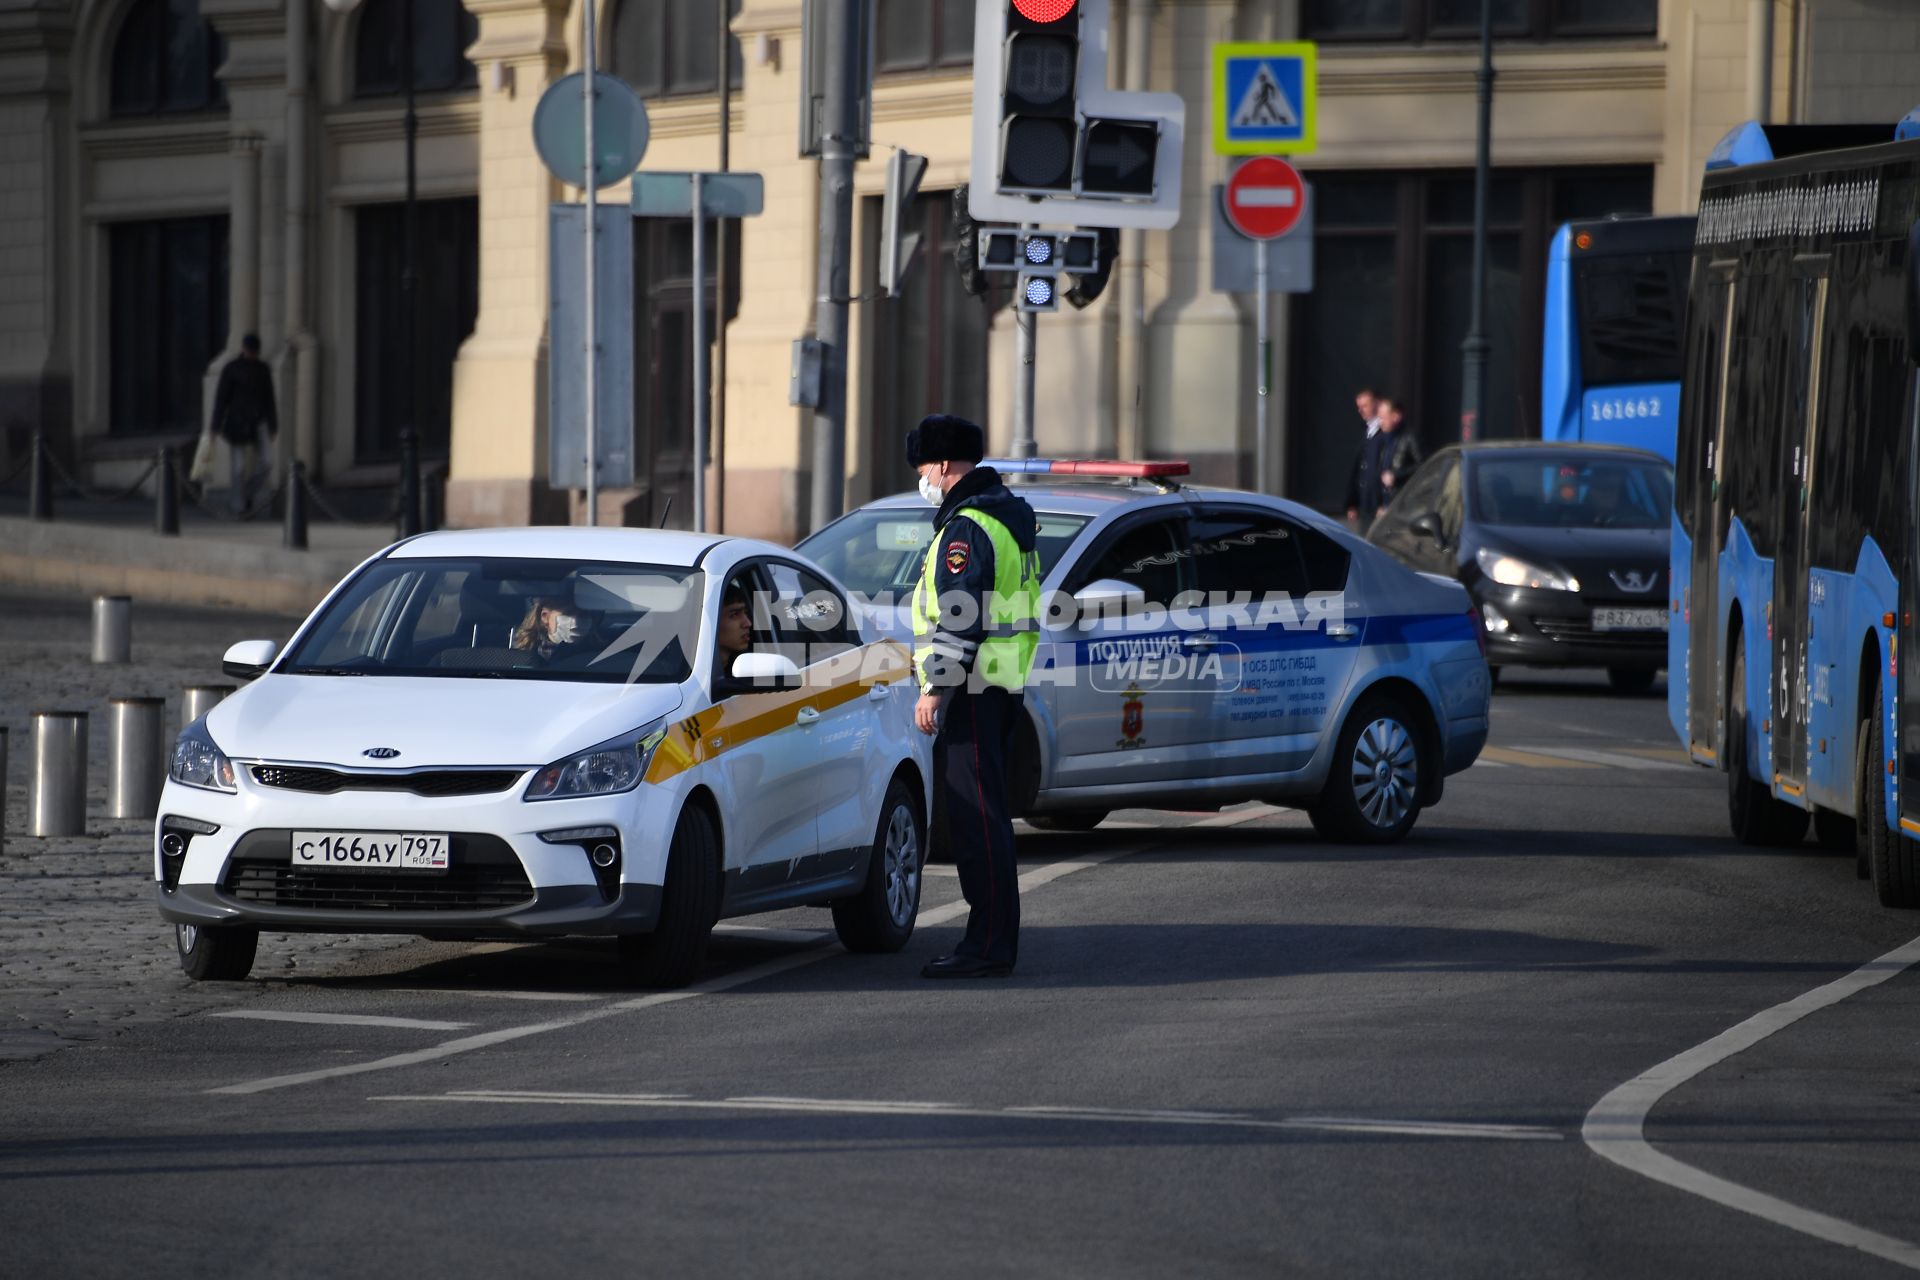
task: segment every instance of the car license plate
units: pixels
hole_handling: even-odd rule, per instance
[[[1664,631],[1667,627],[1667,615],[1665,609],[1657,607],[1647,608],[1595,608],[1592,615],[1592,626],[1594,631]]]
[[[444,834],[389,832],[294,831],[291,843],[291,865],[301,867],[332,870],[381,871],[445,871],[449,865],[448,837]]]

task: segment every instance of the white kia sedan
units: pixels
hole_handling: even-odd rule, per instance
[[[909,939],[918,909],[928,807],[930,742],[913,728],[910,655],[898,642],[867,640],[841,589],[813,563],[786,548],[744,539],[633,529],[527,528],[433,533],[393,545],[362,564],[301,625],[283,652],[267,639],[233,645],[224,668],[251,682],[186,729],[176,743],[156,825],[154,859],[159,910],[174,925],[181,964],[194,979],[242,979],[251,967],[259,931],[394,932],[460,939],[614,935],[637,983],[684,984],[699,968],[716,919],[801,906],[830,906],[839,936],[851,950],[896,950]]]

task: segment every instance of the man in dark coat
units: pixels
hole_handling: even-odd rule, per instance
[[[262,461],[277,430],[277,414],[271,371],[260,358],[260,339],[250,332],[243,337],[240,354],[223,366],[216,391],[211,427],[228,443],[230,455],[230,504],[235,512],[247,511],[253,505],[254,492],[267,469]]]

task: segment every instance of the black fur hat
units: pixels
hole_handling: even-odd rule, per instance
[[[909,430],[906,440],[906,452],[909,465],[916,468],[929,462],[956,461],[978,464],[983,458],[985,449],[982,429],[973,422],[960,417],[942,414],[932,414],[922,419],[917,426]]]

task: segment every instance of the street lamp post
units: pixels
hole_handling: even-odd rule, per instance
[[[405,164],[405,186],[403,212],[403,259],[401,272],[403,413],[399,441],[401,447],[400,534],[407,537],[422,531],[418,477],[417,394],[417,283],[416,260],[417,230],[417,148],[416,77],[414,59],[415,0],[398,0],[402,8],[400,43],[401,80],[404,100],[403,129]],[[345,16],[358,8],[362,0],[324,0],[330,9]]]
[[[1480,64],[1478,74],[1478,116],[1474,197],[1474,220],[1470,285],[1471,305],[1469,332],[1462,344],[1463,368],[1460,420],[1460,436],[1463,441],[1473,440],[1482,428],[1481,418],[1485,399],[1489,344],[1484,328],[1487,263],[1491,112],[1494,72],[1492,61],[1492,0],[1481,0],[1480,29]]]

